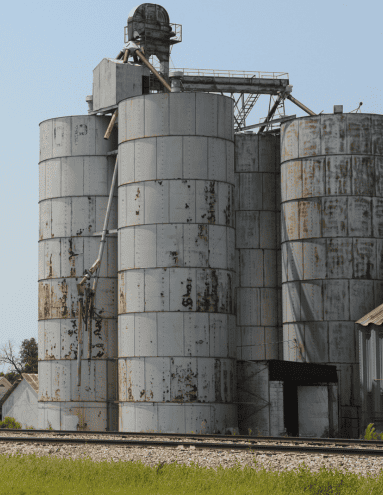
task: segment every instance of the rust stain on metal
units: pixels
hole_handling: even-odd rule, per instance
[[[51,291],[51,318],[68,318],[76,316],[75,304],[74,300],[70,301],[68,298],[68,284],[66,283],[66,279],[63,279],[61,283],[58,284],[58,288],[61,293],[60,297],[54,291],[54,286],[52,286]]]
[[[170,251],[170,255],[174,263],[173,267],[174,266],[178,266],[179,262],[178,253],[177,251]]]
[[[187,402],[196,402],[198,398],[198,389],[197,382],[198,373],[191,369],[191,364],[187,362],[187,365],[181,364],[174,366],[174,359],[171,359],[172,367],[175,367],[174,371],[171,375],[172,382],[171,389],[171,398],[170,402],[184,403]]]
[[[207,226],[206,224],[198,224],[198,240],[197,238],[195,241],[197,244],[199,239],[203,240],[206,242],[208,241],[207,232],[208,227]]]
[[[119,274],[120,279],[119,282],[119,306],[118,310],[119,314],[127,312],[126,311],[126,306],[125,287],[125,280],[124,273],[120,273],[122,274]]]
[[[138,186],[136,195],[135,198],[136,201],[140,196],[140,189]]]
[[[51,317],[51,298],[50,285],[42,282],[39,282],[39,293],[38,297],[39,301],[39,319],[47,319]]]
[[[232,280],[231,275],[228,271],[226,274],[226,287],[224,288],[225,294],[225,298],[223,298],[220,308],[221,312],[227,313],[231,313],[232,311],[233,300],[232,299]]]
[[[48,350],[47,348],[45,351],[45,360],[52,360],[56,359],[54,355],[54,354],[49,355]]]
[[[97,354],[92,356],[92,358],[100,358],[104,356],[105,354],[105,344],[102,340],[101,332],[102,330],[102,322],[103,318],[102,315],[102,311],[97,312],[95,311],[94,310],[93,319],[95,323],[95,328],[93,332],[93,336],[99,339],[101,342],[96,343],[92,344],[92,349],[98,349]],[[94,342],[94,339],[92,339],[92,342]]]
[[[223,380],[224,396],[224,400],[228,400],[228,373],[226,369],[224,370],[223,371]]]
[[[76,277],[75,260],[76,256],[79,256],[73,250],[73,237],[69,238],[69,250],[68,248],[69,256],[70,272],[70,277]]]
[[[374,264],[375,258],[375,244],[374,242],[361,239],[355,239],[354,250],[354,277],[361,279],[374,279],[373,275],[375,266]]]
[[[302,342],[299,342],[297,346],[297,349],[298,359],[303,361],[304,359],[304,353],[305,351],[304,346]]]
[[[129,386],[127,388],[128,396],[127,400],[130,401],[134,401],[134,398],[132,392],[132,385],[131,376],[129,379]]]
[[[94,344],[96,345],[92,345],[92,349],[99,348],[99,349],[96,355],[92,355],[92,359],[99,358],[103,357],[105,353],[104,350],[104,344]]]
[[[229,192],[227,200],[228,201],[225,209],[224,210],[225,220],[225,224],[229,226],[230,224],[231,226],[232,214],[232,187],[230,187],[229,190]]]
[[[306,238],[311,236],[315,236],[313,229],[315,230],[320,222],[321,203],[316,201],[299,201],[299,212],[301,228],[300,233],[300,238]],[[318,223],[316,220],[318,217]]]
[[[215,400],[217,402],[222,402],[221,383],[221,360],[219,359],[215,359],[214,364],[214,380]]]
[[[218,279],[217,274],[215,269],[207,271],[203,269],[203,271],[205,274],[205,287],[203,292],[197,291],[197,312],[219,312],[218,309],[219,298],[218,295]]]
[[[215,189],[216,185],[214,181],[210,181],[208,185],[204,187],[205,196],[205,200],[208,205],[208,213],[207,220],[209,224],[215,224],[216,222],[216,210],[215,212],[217,199],[216,196],[216,191]]]
[[[52,278],[53,274],[52,258],[52,254],[51,253],[47,263],[48,271],[48,273],[47,278]]]

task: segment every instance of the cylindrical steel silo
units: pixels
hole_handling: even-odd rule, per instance
[[[222,431],[237,424],[235,397],[235,320],[233,304],[234,246],[233,208],[234,166],[233,122],[233,103],[230,98],[205,93],[173,93],[139,96],[119,103],[119,187],[118,191],[119,293],[119,418],[121,431],[205,432]]]
[[[356,321],[382,302],[383,204],[382,174],[383,166],[383,116],[363,114],[335,114],[301,118],[282,125],[281,147],[282,201],[282,255],[283,301],[284,358],[288,360],[336,364],[338,371],[340,398],[340,434],[357,438],[360,403],[357,337]]]
[[[39,428],[70,429],[83,428],[91,430],[117,429],[116,397],[117,313],[117,237],[108,237],[100,272],[100,277],[95,302],[95,319],[92,326],[92,340],[91,359],[87,359],[88,334],[83,333],[84,351],[82,356],[81,387],[77,386],[78,306],[77,284],[81,279],[85,269],[89,269],[98,257],[100,237],[92,235],[102,230],[113,172],[115,158],[107,157],[107,152],[117,148],[117,132],[107,141],[102,139],[110,119],[106,117],[88,116],[75,116],[51,119],[40,123],[40,187],[39,210],[40,220],[39,253]],[[108,228],[117,228],[117,198],[115,198]]]
[[[237,360],[254,360],[278,359],[281,346],[277,343],[282,341],[281,332],[280,261],[280,136],[248,133],[235,135],[235,193],[237,280]]]

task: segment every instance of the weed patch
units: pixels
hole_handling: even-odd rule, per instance
[[[96,463],[90,460],[57,459],[53,457],[37,457],[33,455],[23,456],[19,455],[11,457],[0,455],[0,495],[10,494],[14,495],[29,494],[49,495],[64,494],[74,495],[89,494],[130,494],[134,495],[145,494],[157,495],[221,494],[246,495],[250,494],[269,495],[289,494],[300,495],[324,495],[363,494],[383,495],[383,476],[372,478],[321,469],[319,473],[311,473],[307,467],[303,466],[294,471],[268,472],[264,469],[256,469],[249,467],[242,469],[240,465],[234,468],[225,469],[221,467],[215,469],[203,467],[168,464],[164,461],[153,467],[146,466],[140,462],[102,462]]]

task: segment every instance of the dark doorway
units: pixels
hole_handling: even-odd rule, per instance
[[[297,385],[291,382],[285,381],[283,391],[284,417],[284,424],[286,429],[286,433],[290,436],[299,436],[298,419],[298,400]]]

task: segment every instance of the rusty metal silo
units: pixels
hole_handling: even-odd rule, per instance
[[[96,260],[101,237],[93,235],[102,229],[113,172],[114,160],[106,154],[117,147],[117,136],[115,132],[109,141],[102,139],[109,122],[109,117],[85,116],[75,116],[47,120],[40,124],[40,188],[39,209],[40,213],[39,260],[39,428],[46,428],[50,425],[55,429],[69,430],[79,428],[94,430],[117,429],[116,405],[112,403],[116,398],[116,362],[117,346],[117,237],[108,237],[104,256],[100,271],[100,278],[95,303],[95,320],[93,324],[90,359],[88,359],[86,348],[82,356],[81,387],[77,386],[78,304],[77,284],[84,273]],[[110,228],[116,228],[117,220],[116,215],[117,198],[115,198],[111,217]],[[83,335],[84,343],[88,341],[88,335]]]
[[[337,364],[340,395],[340,434],[357,438],[360,413],[357,326],[353,323],[381,303],[383,295],[382,279],[383,245],[383,194],[382,181],[383,159],[383,117],[378,115],[338,114],[301,118],[282,125],[281,145],[282,173],[282,246],[283,314],[284,344],[284,360]]]
[[[230,98],[205,93],[172,93],[140,96],[119,103],[119,187],[118,191],[119,293],[119,422],[121,431],[205,432],[222,431],[237,424],[235,397],[235,320],[233,304],[234,249],[233,198],[234,176],[233,103]]]
[[[252,360],[279,359],[283,347],[277,343],[282,340],[281,333],[281,309],[280,244],[280,140],[278,136],[248,133],[250,134],[235,134],[235,194],[237,278],[237,359]]]

